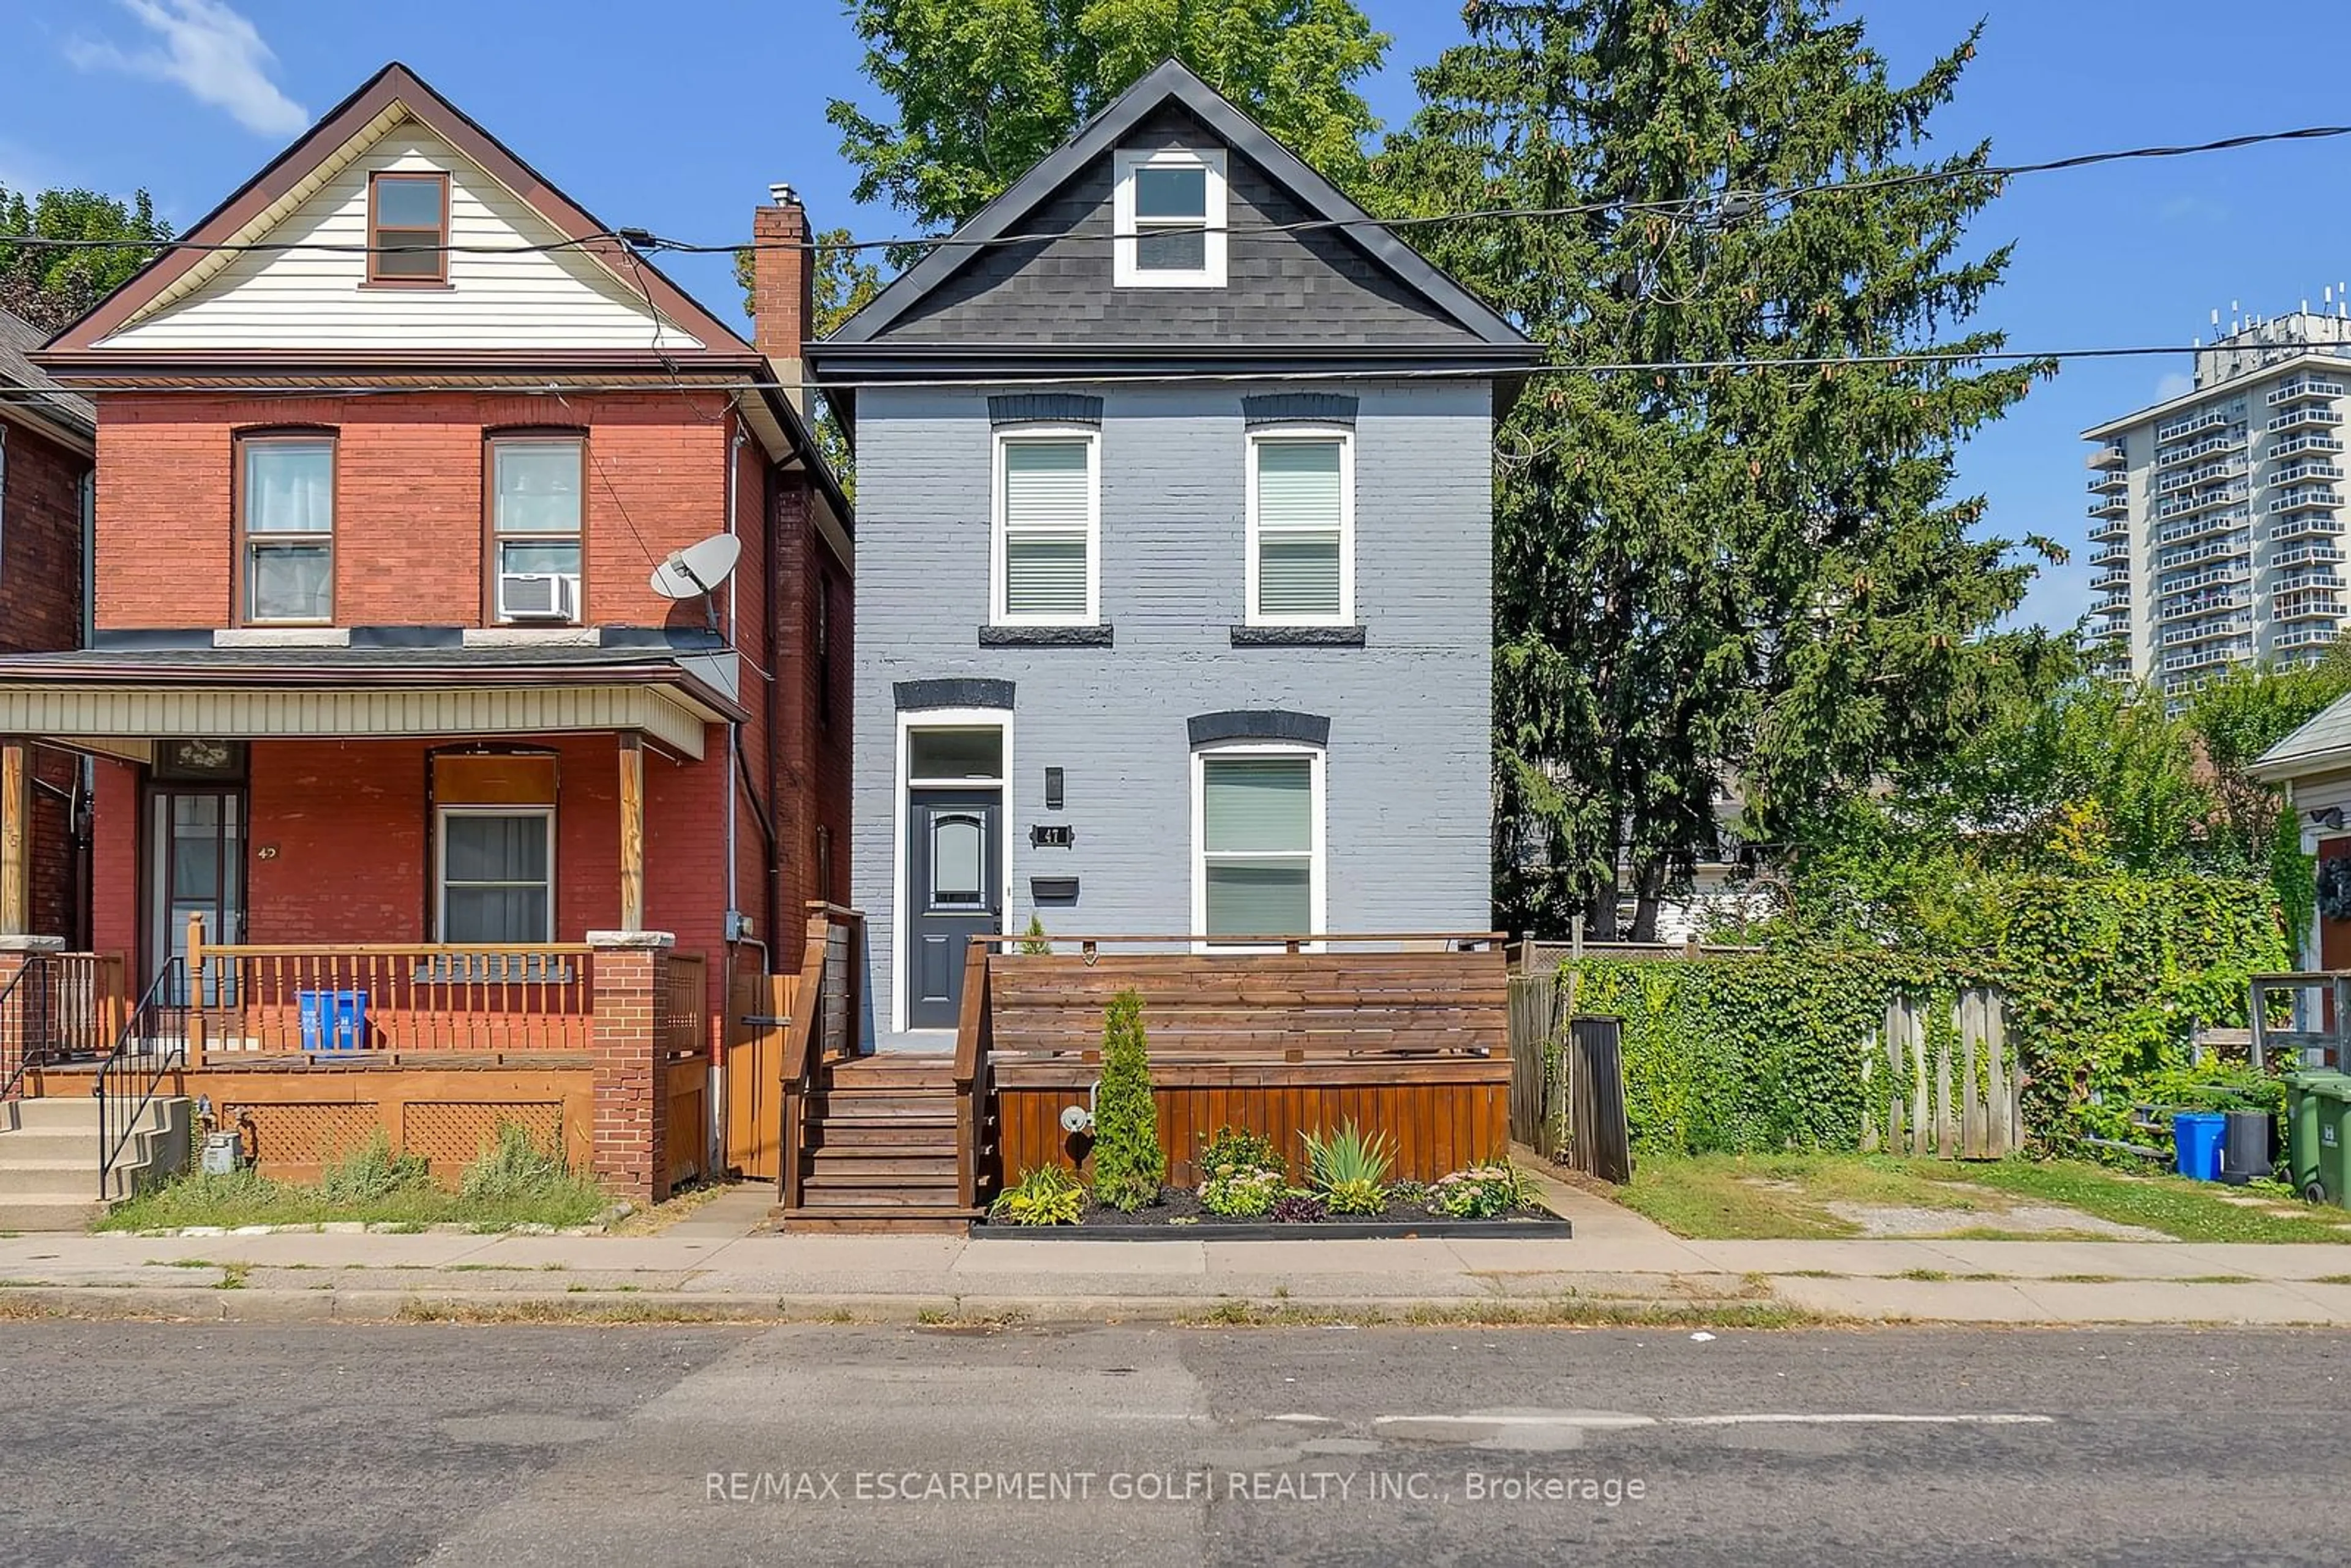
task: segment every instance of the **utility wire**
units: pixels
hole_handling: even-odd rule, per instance
[[[817,392],[874,389],[940,390],[987,387],[1352,382],[1398,382],[1643,374],[1663,375],[1765,371],[1833,371],[1843,368],[1979,363],[2003,364],[2105,361],[2231,350],[2224,343],[2094,346],[2040,350],[1974,349],[1932,346],[1868,354],[1774,357],[1762,355],[1687,360],[1558,361],[1502,370],[1483,366],[1384,370],[1360,367],[1310,371],[1168,371],[913,378],[847,376],[792,382],[760,379],[687,380],[674,383],[648,376],[633,380],[510,382],[492,386],[478,381],[351,386],[330,383],[256,383],[208,376],[204,384],[180,388],[140,387],[138,391],[303,396],[465,392],[548,395],[676,389],[703,392]],[[2257,345],[2276,354],[2275,363],[2304,356],[2335,362],[2351,378],[2351,344]],[[54,395],[33,389],[0,388],[0,400],[14,394],[32,401]],[[70,388],[71,395],[99,395],[113,388]]]
[[[1925,183],[1993,181],[2136,161],[2171,160],[2276,143],[2312,141],[2351,136],[2351,125],[2318,125],[2237,135],[2199,142],[2106,150],[2036,162],[1980,167],[1956,165],[1752,192],[1731,189],[1689,198],[1644,200],[1614,198],[1553,207],[1495,207],[1393,217],[1317,218],[1281,223],[1225,224],[1193,232],[1229,235],[1294,233],[1366,227],[1396,230],[1469,221],[1550,219],[1617,212],[1699,215],[1710,207],[1729,222],[1765,207],[1818,195],[1897,188]],[[295,251],[360,255],[414,253],[538,254],[620,242],[643,251],[697,255],[778,249],[851,252],[903,247],[988,248],[1053,241],[1107,242],[1115,235],[1040,232],[971,238],[951,234],[839,242],[695,242],[668,238],[643,229],[619,228],[556,242],[497,246],[449,243],[388,246],[297,241],[210,242],[57,238],[30,235],[0,235],[0,245],[70,249],[194,250],[232,253]]]

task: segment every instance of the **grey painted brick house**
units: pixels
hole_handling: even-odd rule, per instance
[[[967,936],[1025,929],[1033,913],[1053,933],[1187,936],[1235,943],[1264,936],[1483,929],[1489,918],[1490,441],[1494,413],[1538,350],[1173,61],[1141,81],[992,205],[808,356],[855,438],[859,495],[852,898],[869,914],[869,1032],[882,1047],[945,1047],[956,1019]]]

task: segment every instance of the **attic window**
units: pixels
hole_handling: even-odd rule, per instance
[[[441,284],[447,282],[448,205],[448,175],[434,172],[377,172],[371,177],[369,190],[369,281],[372,283]]]
[[[1224,287],[1227,277],[1227,181],[1224,152],[1173,149],[1120,151],[1114,156],[1114,287]]]

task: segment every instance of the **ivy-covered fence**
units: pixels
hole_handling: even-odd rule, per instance
[[[1863,1137],[1865,1094],[1884,1092],[1884,1059],[1876,1058],[1877,1084],[1865,1086],[1863,1063],[1876,1049],[1889,1004],[1901,999],[1943,1020],[1962,987],[1993,986],[2008,998],[2010,1032],[2023,1081],[2023,1121],[2032,1143],[2066,1143],[2083,1133],[2107,1133],[2147,1085],[2183,1073],[2193,1026],[2242,1026],[2250,974],[2285,967],[2289,953],[2266,884],[2215,879],[2118,877],[2017,879],[2000,888],[2001,925],[1997,943],[1973,952],[1839,951],[1786,939],[1758,954],[1650,961],[1586,956],[1562,966],[1576,1011],[1621,1017],[1628,1121],[1636,1149],[1682,1153],[1857,1149]]]

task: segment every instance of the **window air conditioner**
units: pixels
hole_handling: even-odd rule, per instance
[[[501,619],[577,621],[580,580],[576,575],[550,573],[503,573],[498,579],[497,607]]]

